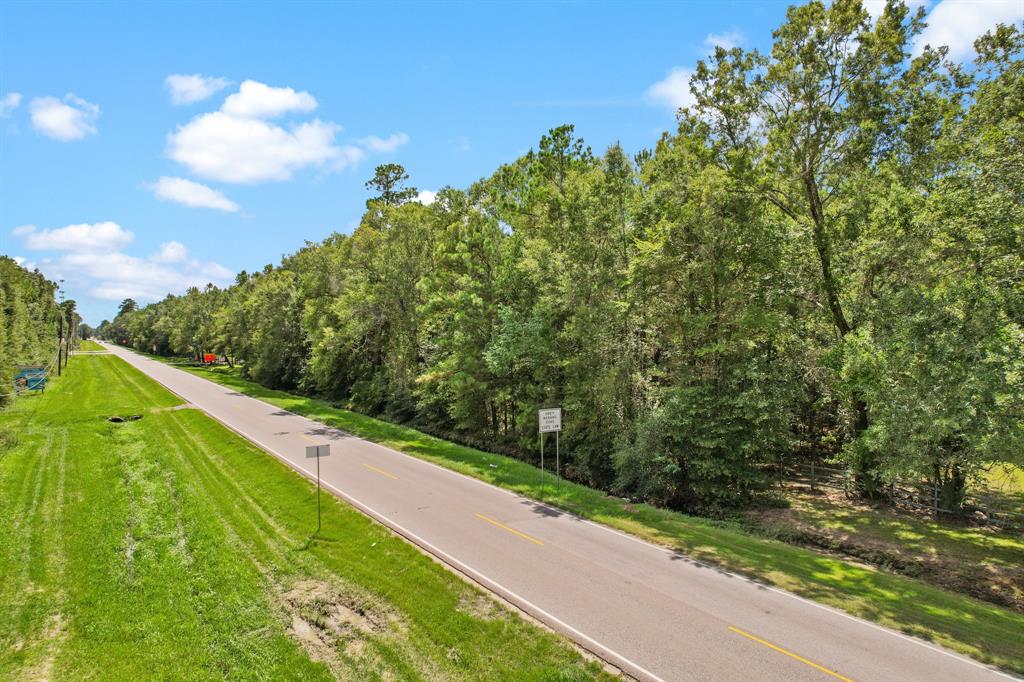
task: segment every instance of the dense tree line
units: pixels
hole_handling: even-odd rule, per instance
[[[537,458],[536,408],[563,405],[570,478],[679,509],[700,510],[743,504],[765,486],[765,468],[783,456],[828,458],[848,463],[867,497],[895,478],[926,478],[942,486],[943,505],[958,507],[970,482],[989,461],[1022,461],[1024,429],[1024,41],[1016,27],[1001,27],[977,41],[978,60],[970,69],[948,62],[945,47],[910,55],[924,15],[892,2],[875,22],[856,0],[791,7],[769,53],[720,48],[696,70],[692,83],[696,105],[678,113],[678,128],[632,158],[617,144],[596,155],[568,125],[553,129],[528,153],[465,190],[444,188],[430,206],[419,204],[402,166],[381,166],[368,185],[376,194],[353,235],[333,234],[222,290],[209,285],[137,310],[130,300],[98,333],[156,353],[193,355],[215,350],[264,385],[305,391],[485,447]]]
[[[9,402],[13,389],[13,380],[17,366],[34,365],[47,367],[55,363],[59,344],[59,330],[65,330],[65,343],[71,342],[72,332],[80,322],[74,301],[57,302],[54,297],[58,287],[38,271],[28,271],[8,256],[0,256],[0,373],[3,383],[0,389],[0,407]]]

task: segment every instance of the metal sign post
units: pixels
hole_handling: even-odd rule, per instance
[[[320,458],[330,456],[330,444],[318,445],[306,446],[306,458],[315,458],[317,463],[317,504],[318,520],[317,533],[319,533],[321,528],[320,478]]]
[[[543,496],[544,468],[544,434],[548,432],[554,432],[556,435],[556,486],[558,485],[560,473],[559,446],[559,434],[562,429],[562,412],[560,407],[556,408],[540,409],[538,412],[538,419],[541,444],[541,496]]]

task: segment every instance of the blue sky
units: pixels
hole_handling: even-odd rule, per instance
[[[686,102],[686,74],[715,42],[768,49],[772,31],[783,19],[786,2],[599,3],[273,4],[152,3],[116,4],[34,2],[0,5],[0,251],[65,282],[66,291],[92,325],[111,317],[125,295],[147,302],[204,282],[228,283],[236,270],[254,270],[334,231],[351,232],[368,198],[363,186],[378,162],[401,162],[420,190],[465,186],[530,149],[548,128],[570,122],[596,151],[618,140],[631,152],[653,145],[662,131],[672,129],[674,107]],[[932,43],[951,43],[958,58],[970,57],[970,38],[998,21],[1021,21],[1024,2],[943,2],[929,4]]]

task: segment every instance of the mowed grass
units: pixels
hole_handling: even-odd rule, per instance
[[[84,351],[99,351],[106,350],[100,344],[92,340],[86,339],[79,342],[79,350]]]
[[[516,459],[458,445],[417,431],[333,406],[328,402],[265,388],[239,376],[238,369],[185,367],[189,371],[275,405],[395,449],[537,499],[541,499],[579,515],[759,579],[792,592],[963,653],[978,660],[1024,673],[1024,615],[901,576],[748,533],[738,524],[706,520],[643,504],[632,504],[590,488],[562,481],[556,491],[549,473],[546,486],[541,490],[539,469]],[[998,549],[1010,558],[1016,547]]]
[[[26,398],[0,416],[0,626],[0,679],[206,680],[211,679],[449,679],[582,680],[607,676],[597,664],[587,661],[563,639],[524,620],[348,506],[325,495],[322,533],[315,538],[315,490],[305,479],[194,409],[174,409],[180,401],[116,356],[72,356],[68,371],[42,395]],[[142,415],[137,421],[108,422],[109,416]]]

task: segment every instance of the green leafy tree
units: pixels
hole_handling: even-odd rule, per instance
[[[377,196],[368,200],[367,205],[368,209],[373,202],[378,202],[386,206],[396,207],[417,197],[417,190],[413,187],[406,187],[405,182],[410,178],[402,165],[392,163],[376,166],[374,177],[365,183],[366,189],[377,192]]]
[[[816,1],[788,8],[785,23],[775,31],[771,55],[718,48],[710,64],[700,62],[693,81],[697,114],[709,122],[722,148],[721,162],[741,181],[736,190],[760,197],[788,221],[795,238],[808,240],[808,259],[795,267],[808,281],[807,296],[826,312],[835,332],[837,351],[841,356],[844,340],[860,326],[866,273],[856,257],[872,206],[867,200],[876,168],[884,162],[898,163],[908,154],[920,160],[931,154],[930,135],[956,109],[959,81],[942,70],[943,50],[929,50],[908,61],[912,39],[922,30],[923,8],[912,17],[904,4],[890,1],[879,19],[873,22],[859,0],[839,0],[829,5]],[[876,455],[860,437],[869,425],[871,407],[856,387],[845,387],[850,397],[852,446],[848,449],[863,491],[870,496],[880,493]]]
[[[857,0],[792,6],[767,52],[718,49],[692,80],[696,106],[680,113],[677,130],[631,158],[617,143],[595,155],[569,124],[547,131],[532,150],[464,190],[445,188],[431,206],[420,205],[401,165],[383,164],[366,186],[375,193],[354,233],[307,244],[274,266],[238,275],[233,286],[196,288],[140,309],[128,299],[98,333],[162,354],[216,351],[260,383],[322,395],[356,409],[536,461],[536,409],[564,406],[563,474],[588,484],[672,507],[710,513],[748,503],[764,488],[767,467],[789,456],[848,461],[865,495],[877,496],[886,482],[922,479],[939,485],[946,508],[958,509],[979,473],[994,462],[1020,462],[1024,443],[1024,345],[1022,104],[1024,100],[1020,32],[1004,26],[978,41],[979,62],[973,72],[945,62],[945,47],[911,52],[924,16],[893,1],[873,20]],[[0,364],[54,348],[53,285],[5,260],[0,300],[5,322]]]

